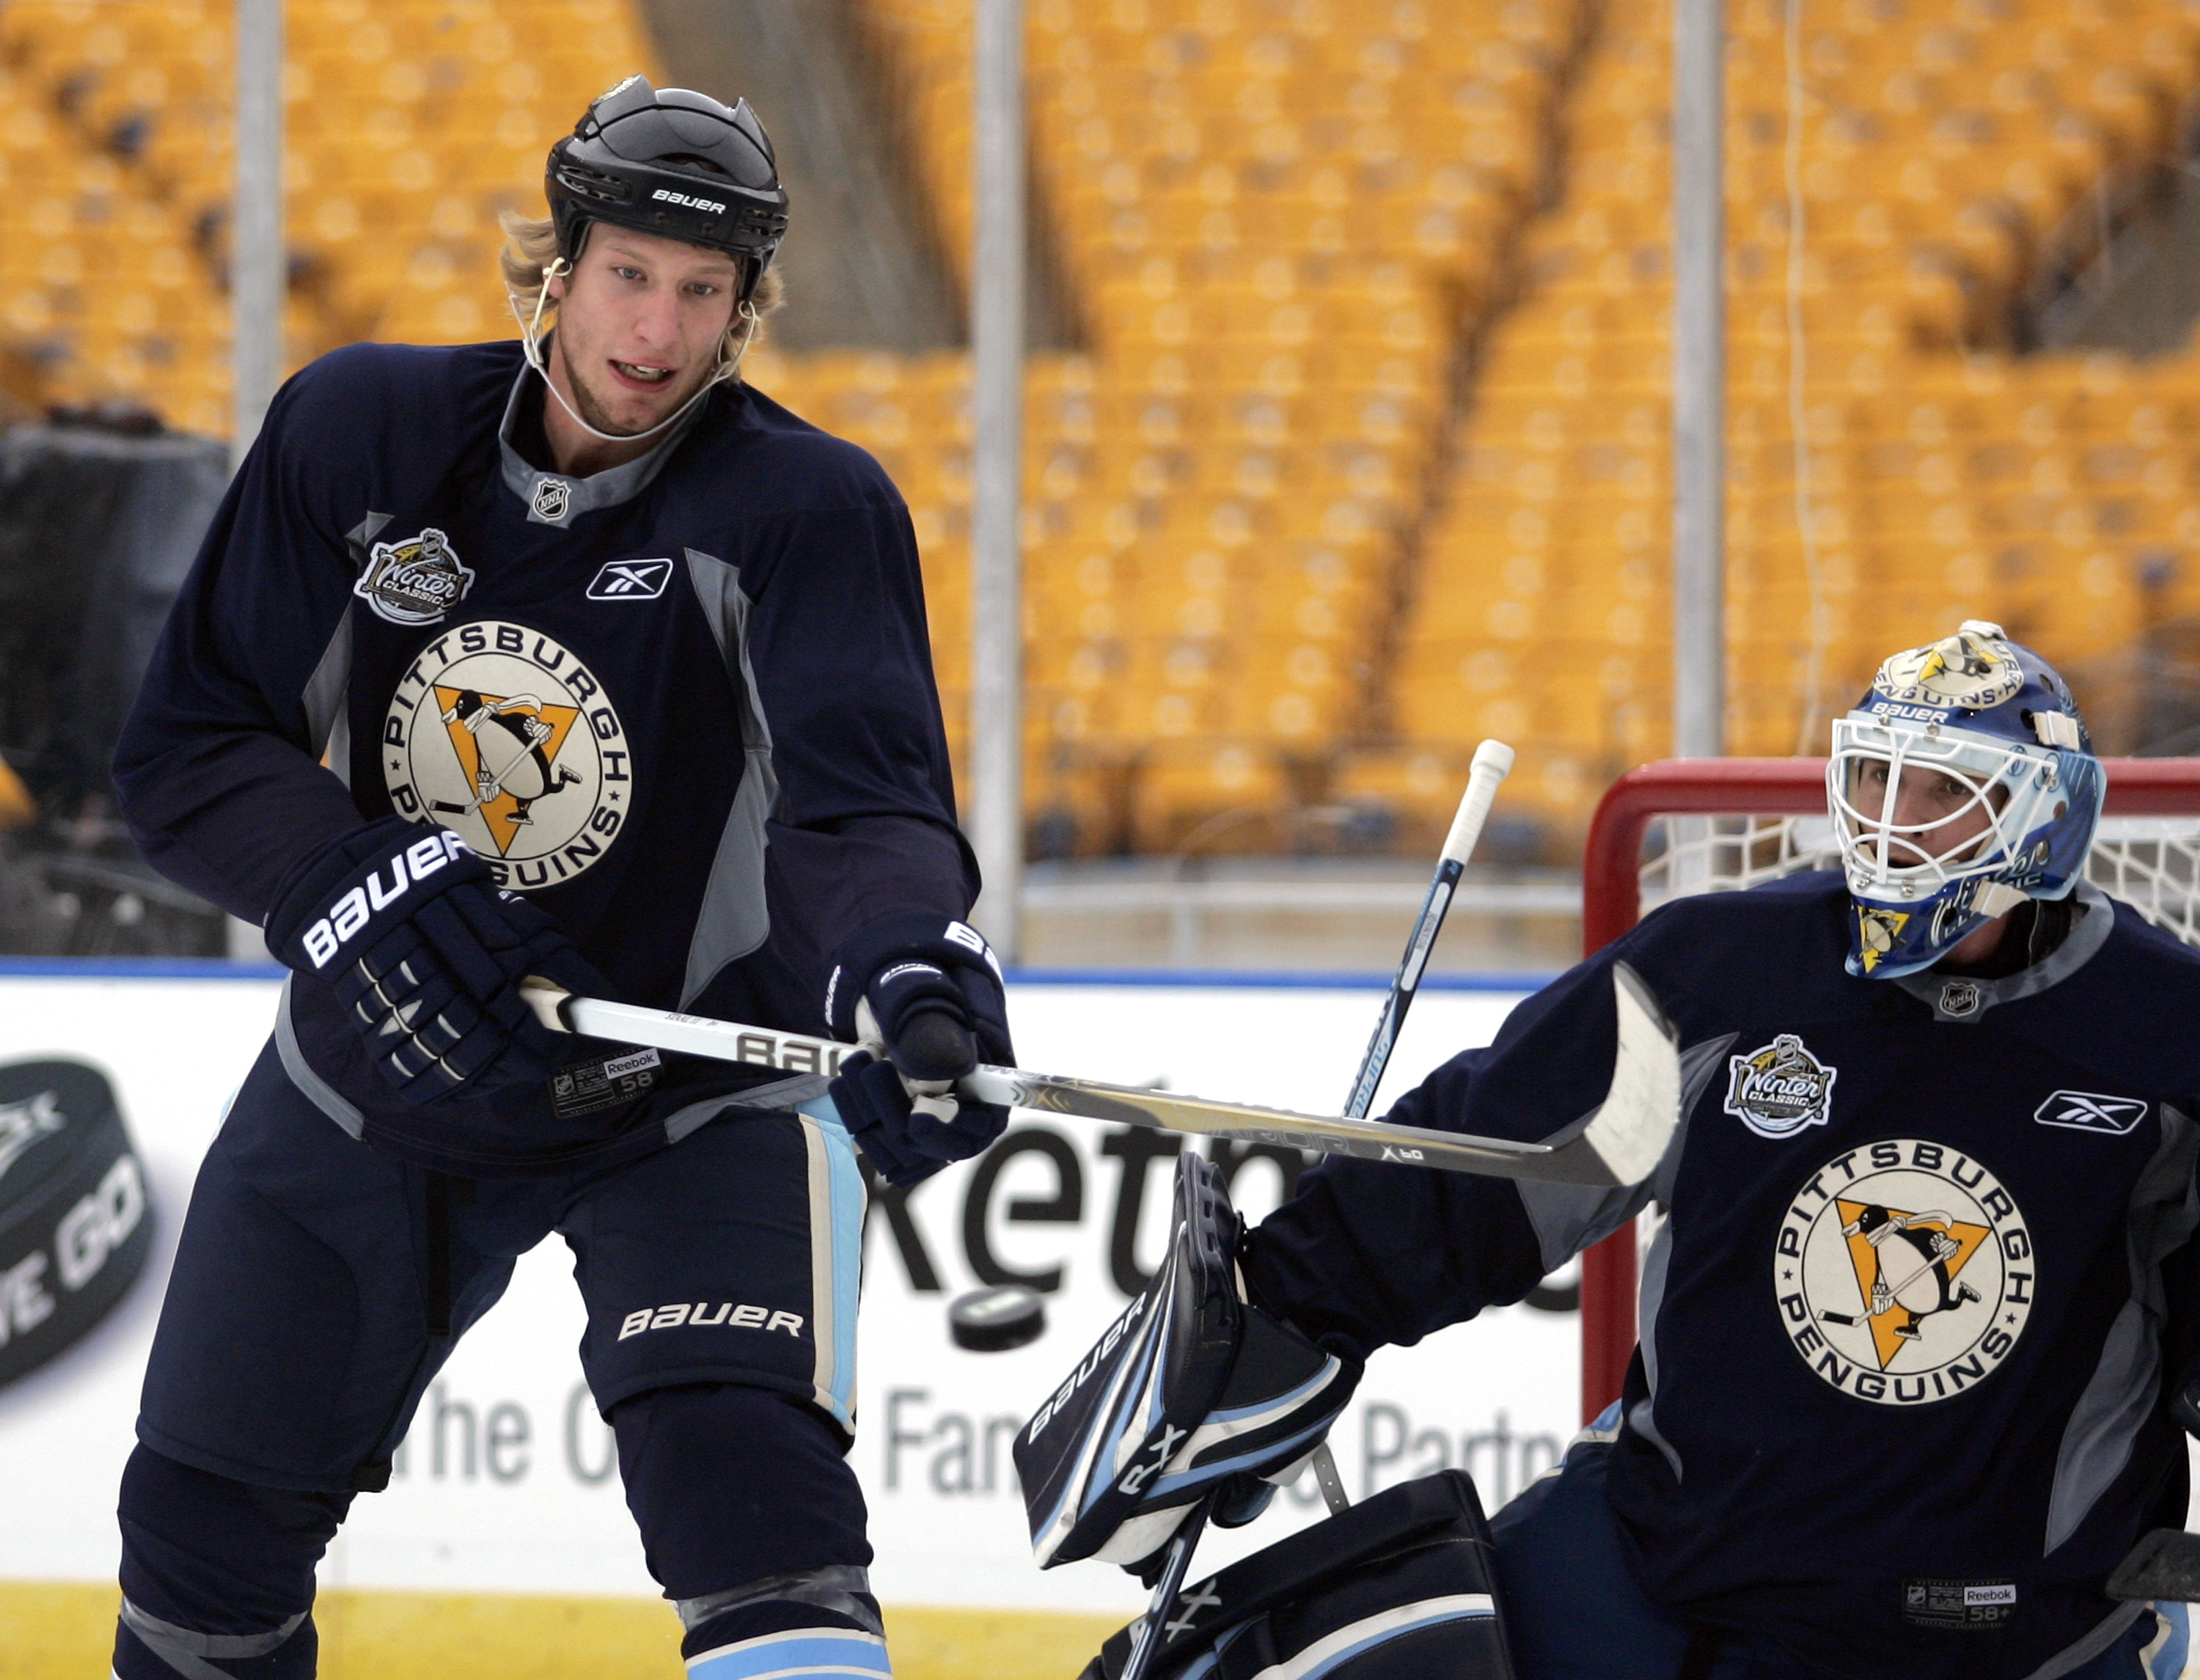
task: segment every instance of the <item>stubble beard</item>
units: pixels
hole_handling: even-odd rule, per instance
[[[630,429],[624,429],[606,410],[583,378],[563,342],[553,337],[552,342],[582,420],[596,430],[624,440],[638,436],[662,422],[663,413],[652,415]],[[665,405],[666,414],[693,392],[688,392]]]

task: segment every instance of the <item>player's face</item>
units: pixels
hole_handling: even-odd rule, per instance
[[[2006,799],[2006,791],[1996,786],[1982,798],[1978,786],[1958,776],[1910,763],[1899,770],[1891,817],[1888,863],[1898,868],[1937,859],[1963,860],[1991,828],[1992,813]],[[1856,761],[1851,773],[1850,804],[1868,818],[1876,818],[1887,808],[1889,764],[1886,759],[1865,757]]]
[[[592,227],[573,273],[549,283],[559,309],[549,368],[562,393],[592,427],[623,436],[647,430],[670,415],[709,378],[733,314],[739,276],[735,260],[720,253],[664,237],[599,224]],[[553,444],[560,444],[556,422],[564,418],[553,402],[545,413]]]

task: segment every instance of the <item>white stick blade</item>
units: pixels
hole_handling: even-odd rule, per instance
[[[1660,1163],[1679,1124],[1682,1084],[1675,1033],[1653,995],[1638,975],[1623,962],[1612,969],[1618,1031],[1612,1084],[1606,1100],[1583,1134],[1611,1171],[1613,1183],[1632,1185],[1647,1179]]]

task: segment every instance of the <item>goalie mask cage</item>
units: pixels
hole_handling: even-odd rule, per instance
[[[1816,758],[1670,759],[1630,770],[1607,790],[1591,822],[1583,863],[1583,950],[1591,954],[1630,929],[1643,912],[1687,893],[1739,889],[1799,871],[1840,867],[1826,805],[1825,760]],[[2200,945],[2200,758],[2107,759],[2104,817],[2086,864],[2087,878],[2188,943]],[[1638,1236],[1630,1226],[1583,1255],[1581,1291],[1583,1416],[1587,1421],[1619,1396],[1636,1338]]]

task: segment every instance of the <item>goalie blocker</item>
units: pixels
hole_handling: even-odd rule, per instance
[[[1044,1568],[1090,1556],[1128,1568],[1153,1582],[1166,1544],[1204,1496],[1216,1494],[1212,1520],[1228,1527],[1250,1521],[1319,1443],[1355,1386],[1360,1371],[1244,1300],[1234,1260],[1241,1230],[1215,1167],[1189,1152],[1178,1157],[1169,1250],[1154,1278],[1018,1434],[1013,1449],[1038,1560]]]

